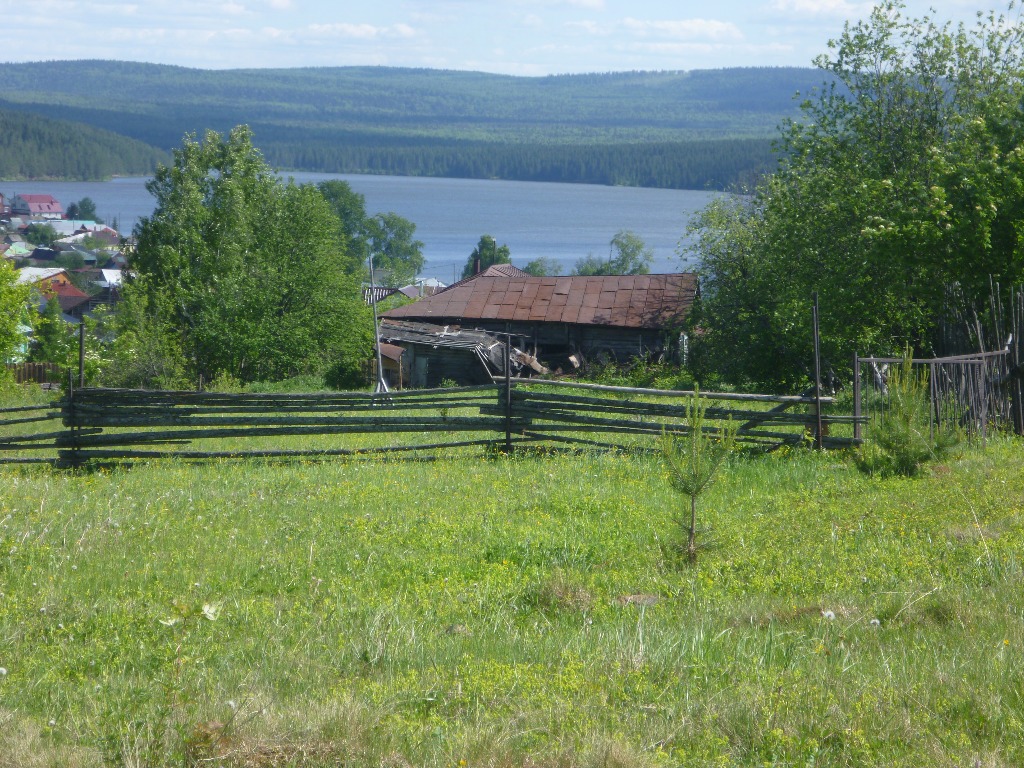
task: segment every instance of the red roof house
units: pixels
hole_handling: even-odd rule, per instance
[[[62,219],[64,215],[64,210],[61,204],[49,194],[20,194],[13,197],[11,201],[11,215],[16,216],[22,216],[37,219]]]

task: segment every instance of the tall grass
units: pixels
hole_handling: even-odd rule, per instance
[[[1024,762],[1024,618],[1020,598],[1024,497],[1022,444],[1008,439],[930,469],[919,479],[867,477],[847,457],[798,450],[757,457],[733,456],[721,480],[702,497],[702,558],[682,571],[667,560],[659,543],[673,535],[674,494],[658,455],[571,454],[543,457],[394,461],[163,463],[76,474],[36,467],[3,470],[0,507],[0,766],[191,765],[577,766],[746,765],[1012,765]]]

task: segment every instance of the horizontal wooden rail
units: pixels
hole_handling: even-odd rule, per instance
[[[297,394],[265,393],[224,393],[85,388],[73,391],[65,400],[45,406],[14,407],[0,411],[0,427],[22,427],[60,417],[64,430],[16,435],[0,434],[1,461],[30,461],[22,453],[52,451],[59,463],[76,466],[88,461],[142,460],[175,457],[187,459],[323,457],[433,450],[503,444],[508,448],[546,443],[637,450],[654,450],[652,438],[664,432],[686,433],[691,392],[539,380],[512,380],[507,388],[502,382],[472,387],[374,393],[352,392]],[[737,438],[755,445],[774,446],[801,443],[818,422],[814,397],[702,392],[707,434],[720,434],[728,420],[738,424]],[[384,447],[360,447],[330,439],[341,436],[382,433],[409,438]],[[850,424],[864,419],[823,414],[820,421],[826,425]],[[823,443],[833,448],[857,443],[856,439],[826,435]],[[324,438],[310,446],[308,438]]]
[[[688,390],[665,390],[582,383],[542,379],[516,379],[511,380],[513,387],[536,387],[540,386],[567,387],[578,389],[671,398],[689,397],[695,394],[704,399],[758,402],[794,403],[816,404],[817,400],[814,396],[708,392]],[[820,401],[824,404],[833,404],[834,398],[822,397]],[[493,376],[492,380],[496,382],[505,382],[503,378]]]

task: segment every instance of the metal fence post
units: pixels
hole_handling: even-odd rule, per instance
[[[511,454],[512,450],[511,425],[512,413],[511,378],[511,356],[510,352],[511,340],[511,335],[506,335],[505,339],[504,358],[505,386],[505,419],[506,437],[505,450],[507,454]]]
[[[860,359],[858,354],[854,352],[853,359],[853,405],[854,427],[854,437],[857,441],[862,439],[862,425],[860,420],[862,415],[861,390],[861,380]]]
[[[79,329],[79,359],[78,363],[79,381],[79,388],[85,388],[85,371],[84,367],[85,363],[85,322],[83,318],[80,324]]]

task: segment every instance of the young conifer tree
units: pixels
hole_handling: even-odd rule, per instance
[[[698,498],[714,481],[723,462],[735,444],[737,426],[730,420],[720,429],[705,427],[706,404],[695,389],[686,406],[686,428],[680,432],[663,431],[660,444],[663,459],[670,476],[670,483],[675,490],[689,498],[690,510],[688,525],[687,558],[693,564],[697,558],[696,531],[696,515]]]

